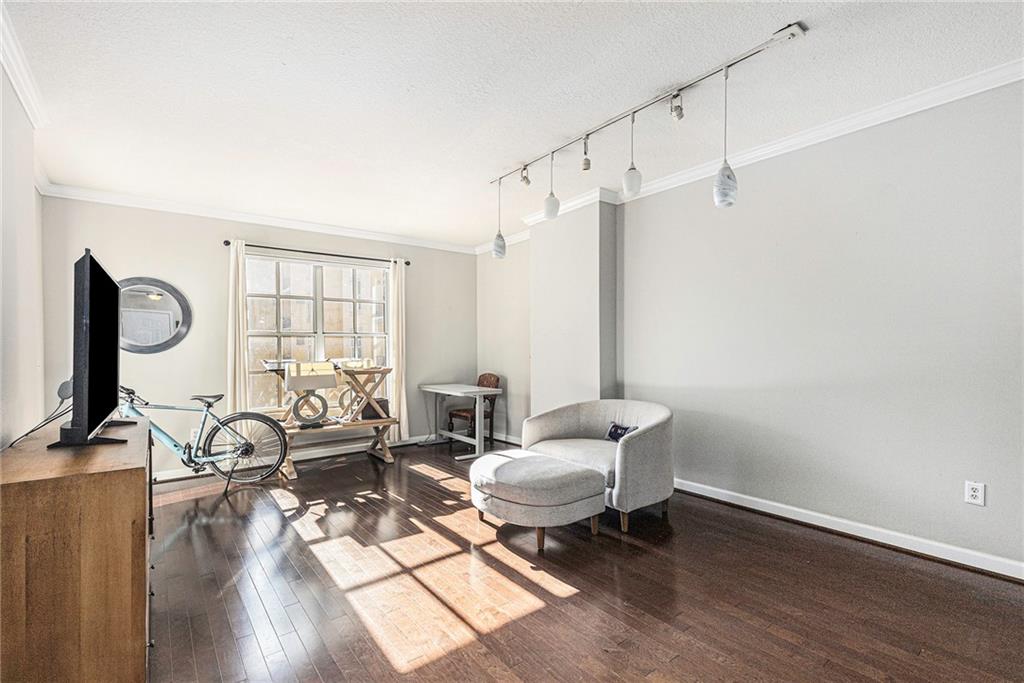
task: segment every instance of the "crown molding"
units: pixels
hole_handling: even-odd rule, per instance
[[[954,80],[866,110],[730,155],[730,163],[733,168],[739,168],[878,125],[1019,81],[1024,80],[1024,60],[1019,59]],[[624,200],[621,193],[603,187],[591,190],[563,202],[560,214],[600,201],[616,204],[623,204],[700,180],[715,176],[721,164],[717,159],[647,182],[636,196]],[[531,226],[543,221],[543,211],[524,216],[523,222]],[[489,243],[477,246],[477,254],[490,249]]]
[[[598,187],[567,200],[560,205],[559,215],[578,209],[593,203],[602,201],[614,204],[622,204],[619,193],[604,187]],[[546,220],[542,210],[522,217],[522,221],[528,226],[533,226]]]
[[[467,254],[475,254],[475,247],[333,225],[243,212],[174,201],[143,197],[127,194],[56,184],[37,177],[37,189],[43,196],[84,201],[110,205],[151,210],[313,232],[366,240]]]
[[[16,35],[5,3],[0,2],[0,63],[9,77],[13,87],[33,127],[38,129],[47,123],[42,100],[19,41]]]

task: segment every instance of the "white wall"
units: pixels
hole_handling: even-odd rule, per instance
[[[626,397],[664,402],[674,411],[676,477],[1014,560],[1024,559],[1022,417],[1022,87],[1017,83],[737,170],[741,196],[735,208],[717,211],[712,204],[710,179],[627,203],[622,238],[623,368]],[[965,478],[988,483],[988,507],[973,507],[962,502]]]
[[[495,433],[505,435],[517,440],[521,437],[522,422],[530,413],[530,358],[529,354],[530,314],[529,268],[530,262],[530,240],[510,245],[505,259],[494,259],[489,253],[477,255],[477,363],[479,372],[493,372],[501,376],[504,392],[497,401],[495,411]]]
[[[0,448],[41,420],[51,397],[56,404],[55,392],[44,393],[42,340],[43,336],[41,234],[39,218],[39,197],[34,186],[34,131],[5,71],[3,72],[0,96],[2,100],[2,154],[0,203],[2,207],[2,238],[0,242],[0,370]]]
[[[530,307],[531,414],[536,414],[561,405],[615,395],[615,206],[598,202],[564,214],[552,221],[545,221],[530,228]]]
[[[121,382],[137,389],[146,399],[185,404],[192,393],[218,393],[226,390],[226,357],[228,249],[221,244],[224,239],[240,238],[252,243],[369,256],[403,256],[413,261],[407,272],[407,383],[412,436],[429,433],[427,403],[416,387],[423,382],[475,381],[477,363],[475,282],[476,256],[200,217],[47,197],[43,199],[43,234],[47,249],[44,256],[46,336],[46,386],[54,386],[71,373],[71,340],[72,264],[87,246],[114,277],[149,276],[166,280],[181,289],[190,300],[194,313],[193,329],[181,344],[163,353],[148,356],[121,352]],[[183,414],[163,413],[156,419],[180,439],[187,436],[192,420]],[[158,445],[154,453],[155,471],[176,468],[180,463],[167,451]]]

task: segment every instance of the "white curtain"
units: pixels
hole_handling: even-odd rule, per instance
[[[388,295],[388,307],[389,315],[388,326],[390,342],[389,356],[393,371],[391,375],[392,389],[391,393],[392,401],[391,414],[399,418],[397,440],[406,440],[410,435],[406,393],[406,329],[405,296],[406,265],[403,259],[392,259],[390,265]]]
[[[227,411],[231,412],[247,410],[249,405],[248,394],[247,326],[246,291],[245,242],[241,240],[232,240],[230,246],[230,255],[228,291],[227,370]]]

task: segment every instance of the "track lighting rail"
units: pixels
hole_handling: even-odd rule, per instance
[[[585,131],[572,139],[505,173],[491,180],[491,184],[510,176],[524,173],[528,167],[553,155],[620,121],[624,120],[647,108],[671,98],[711,77],[744,61],[774,46],[805,35],[806,30],[800,22],[795,22],[773,33],[769,39],[750,49],[638,105],[620,113]]]

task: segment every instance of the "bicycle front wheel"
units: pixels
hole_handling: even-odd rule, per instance
[[[287,451],[287,437],[282,427],[273,418],[257,413],[242,412],[229,415],[221,420],[221,424],[215,425],[207,435],[204,444],[204,455],[208,457],[219,457],[223,458],[209,463],[215,474],[226,480],[230,475],[232,480],[242,482],[258,482],[272,476],[283,464]]]

